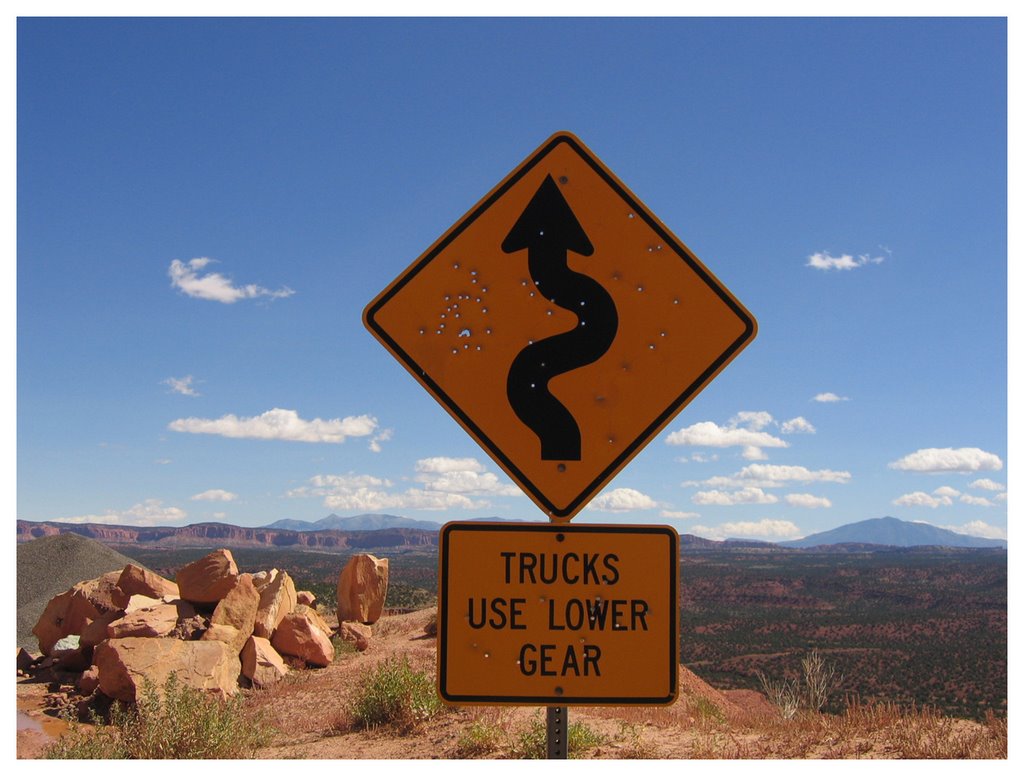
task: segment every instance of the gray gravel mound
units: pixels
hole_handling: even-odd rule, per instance
[[[122,570],[129,563],[140,564],[94,540],[71,533],[65,533],[41,538],[17,545],[17,645],[38,653],[38,642],[31,632],[50,599],[81,581],[95,578],[105,573]]]

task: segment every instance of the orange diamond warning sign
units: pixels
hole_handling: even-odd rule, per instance
[[[528,157],[369,304],[364,312],[365,325],[552,520],[569,520],[756,336],[756,320],[693,254],[574,135],[559,132]]]

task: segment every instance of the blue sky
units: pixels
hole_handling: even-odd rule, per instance
[[[438,521],[486,516],[544,519],[505,474],[361,326],[363,307],[537,146],[559,129],[576,133],[718,277],[758,319],[758,338],[608,485],[576,521],[662,523],[707,537],[792,538],[887,514],[1002,538],[1007,531],[1007,251],[1006,22],[999,19],[22,19],[17,26],[17,517],[169,526],[212,520],[255,526],[281,519],[382,512]]]

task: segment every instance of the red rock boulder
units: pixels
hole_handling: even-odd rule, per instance
[[[270,639],[283,618],[296,608],[297,596],[294,583],[286,572],[273,569],[264,578],[256,581],[259,592],[259,606],[255,617],[254,634],[265,639]]]
[[[234,694],[239,689],[237,684],[241,669],[238,655],[227,645],[218,641],[184,641],[168,638],[149,638],[131,637],[120,639],[111,639],[101,643],[94,650],[93,661],[98,673],[99,688],[106,696],[133,703],[143,690],[144,679],[159,690],[173,672],[181,684],[210,692],[222,697]]]
[[[389,569],[388,559],[379,559],[372,555],[363,553],[352,556],[340,574],[337,589],[337,614],[339,622],[354,621],[370,625],[376,622],[382,614],[387,593]]]
[[[181,621],[195,615],[195,610],[188,602],[177,600],[169,603],[159,602],[152,606],[137,608],[106,626],[106,638],[117,639],[131,637],[163,637],[172,633]]]
[[[241,663],[242,675],[249,678],[255,688],[263,688],[271,685],[281,680],[289,671],[281,656],[273,647],[267,639],[253,635],[247,641],[241,652]]]
[[[168,596],[179,599],[179,590],[177,584],[166,579],[155,573],[133,564],[129,564],[123,569],[116,585],[127,595],[141,595],[156,599]]]
[[[325,667],[334,660],[334,647],[331,642],[329,629],[325,629],[322,619],[313,611],[305,607],[297,607],[296,611],[285,616],[274,633],[271,643],[275,650],[281,654],[299,658],[312,666]]]
[[[236,654],[240,652],[247,641],[252,634],[260,601],[260,595],[253,584],[251,575],[245,574],[238,577],[232,590],[219,601],[210,619],[210,628],[202,635],[202,640],[214,640],[226,642]]]
[[[39,641],[40,652],[48,656],[55,643],[67,635],[81,635],[87,626],[106,615],[124,609],[129,598],[116,586],[121,572],[112,572],[94,579],[81,582],[50,600],[32,631]]]
[[[234,587],[239,574],[237,566],[230,551],[226,549],[219,549],[181,568],[177,573],[175,578],[181,599],[194,603],[203,604],[215,604],[225,597]]]

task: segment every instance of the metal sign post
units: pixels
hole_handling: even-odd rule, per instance
[[[546,727],[547,737],[547,759],[568,759],[568,707],[547,707]]]

